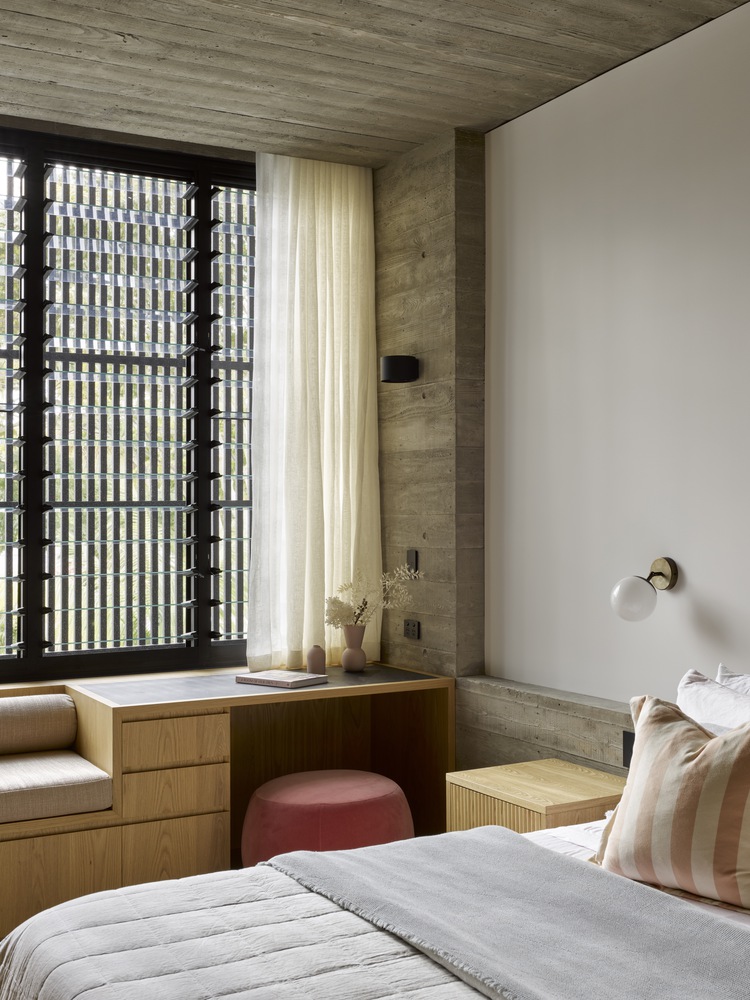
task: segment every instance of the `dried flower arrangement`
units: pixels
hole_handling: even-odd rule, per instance
[[[379,609],[402,608],[409,606],[412,598],[406,586],[407,582],[421,578],[422,573],[411,569],[407,564],[381,575],[379,586],[370,586],[359,572],[352,581],[339,587],[336,596],[326,598],[326,624],[333,627],[342,628],[349,625],[366,625],[372,617]]]

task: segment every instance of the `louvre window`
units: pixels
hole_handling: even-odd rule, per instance
[[[0,617],[0,654],[10,655],[19,648],[21,595],[20,582],[20,544],[21,412],[22,407],[21,372],[23,261],[22,253],[23,165],[17,158],[5,157],[0,162],[0,277],[2,281],[2,301],[0,305],[0,349],[2,353],[0,364],[0,417],[2,424],[0,431],[0,510],[3,514],[0,541],[1,564],[4,578],[2,613]]]
[[[185,161],[123,150],[107,159],[88,147],[32,136],[17,138],[0,160],[2,315],[2,532],[0,547],[5,573],[0,660],[0,679],[211,666],[242,661],[245,591],[251,539],[251,421],[254,246],[254,194],[250,170],[201,160]]]

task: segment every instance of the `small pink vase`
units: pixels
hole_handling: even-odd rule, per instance
[[[320,645],[315,644],[308,650],[306,660],[308,673],[322,674],[326,674],[326,656],[325,651]]]
[[[341,664],[345,671],[352,672],[362,672],[366,665],[366,652],[361,648],[366,626],[360,625],[347,625],[342,627],[346,645],[341,657]]]

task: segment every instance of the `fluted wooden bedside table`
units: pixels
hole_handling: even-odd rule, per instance
[[[521,833],[558,826],[575,824],[603,818],[607,810],[614,808],[621,796],[625,783],[625,778],[557,759],[546,759],[447,773],[447,831],[462,830],[484,825],[501,825]]]

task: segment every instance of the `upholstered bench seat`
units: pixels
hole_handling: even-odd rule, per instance
[[[243,827],[241,850],[243,865],[250,866],[279,854],[297,850],[336,850],[368,846],[414,837],[414,828],[411,812],[403,791],[396,782],[380,774],[358,770],[332,770],[293,773],[269,781],[255,791],[249,803]]]
[[[68,695],[52,694],[0,698],[0,823],[16,822],[104,810],[112,807],[112,781],[109,775],[71,749],[77,737],[77,715],[74,702]]]
[[[112,805],[112,782],[109,775],[74,752],[60,750],[0,756],[0,823],[60,816],[109,809]]]

